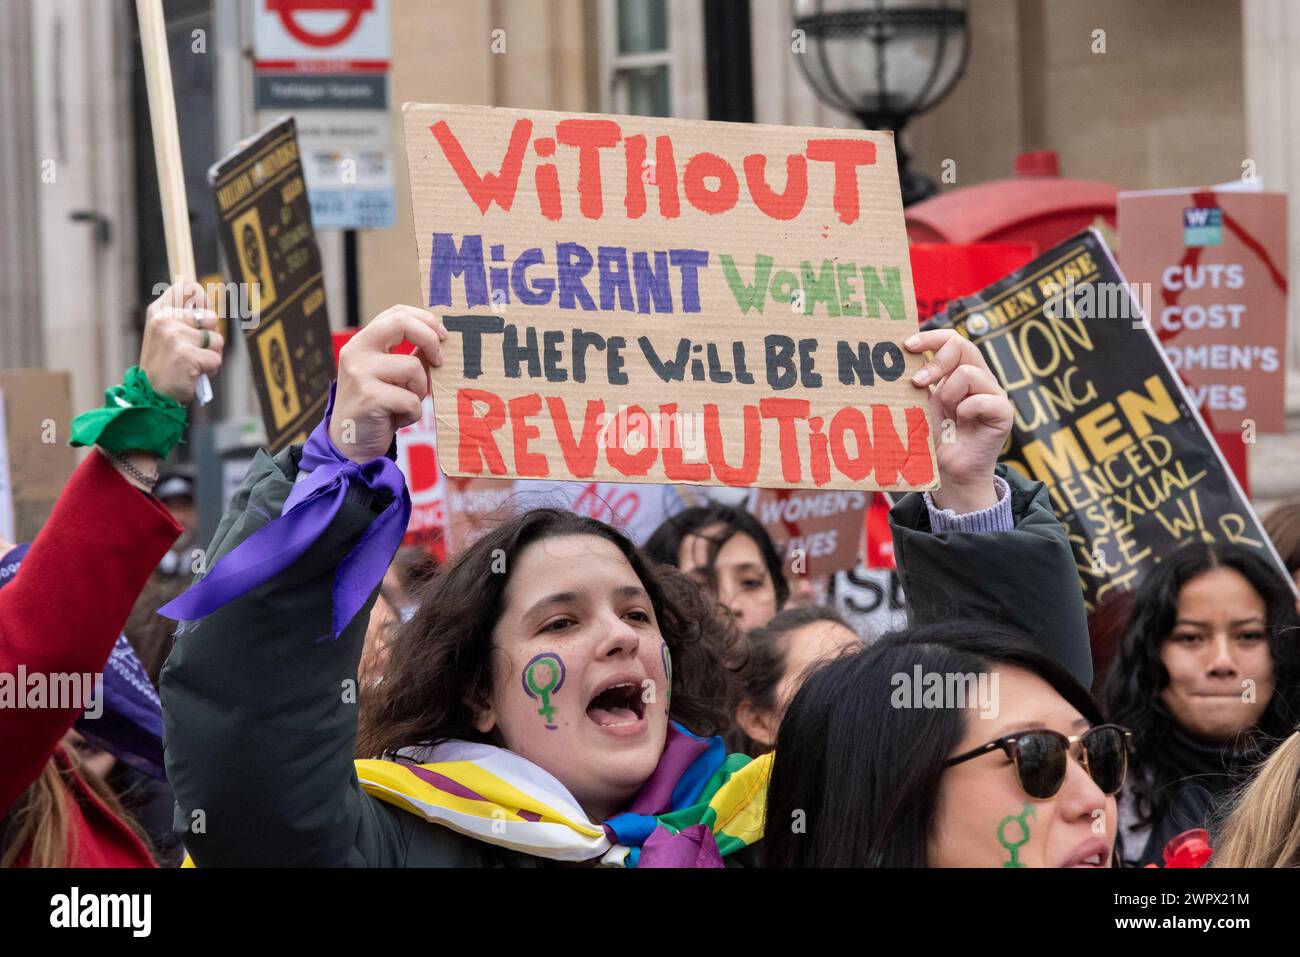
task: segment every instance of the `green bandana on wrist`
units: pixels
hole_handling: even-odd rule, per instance
[[[97,445],[109,452],[148,451],[164,459],[182,437],[187,421],[187,411],[180,403],[155,391],[150,384],[147,376],[139,366],[133,366],[126,373],[122,383],[106,390],[106,406],[80,414],[71,423],[71,446]]]

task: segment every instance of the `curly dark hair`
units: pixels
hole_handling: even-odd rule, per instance
[[[1190,580],[1220,567],[1235,570],[1248,581],[1265,604],[1267,639],[1274,666],[1274,693],[1258,725],[1249,734],[1246,744],[1265,753],[1292,729],[1300,700],[1300,637],[1294,595],[1283,577],[1258,549],[1242,545],[1193,542],[1182,545],[1157,565],[1139,587],[1101,693],[1108,720],[1127,727],[1133,732],[1132,771],[1125,786],[1134,797],[1138,818],[1144,824],[1164,817],[1176,790],[1170,786],[1187,772],[1170,763],[1160,742],[1177,724],[1160,697],[1171,680],[1161,658],[1162,647],[1174,629],[1180,591]]]
[[[695,582],[675,570],[650,563],[624,534],[600,521],[559,509],[541,508],[522,513],[490,531],[443,568],[421,590],[419,611],[395,633],[383,680],[362,699],[357,755],[366,758],[390,755],[404,747],[457,739],[500,744],[498,740],[475,729],[473,703],[486,702],[491,694],[491,636],[503,610],[509,574],[493,573],[502,553],[509,569],[527,546],[544,539],[570,535],[594,535],[613,543],[624,555],[648,592],[661,632],[673,659],[670,717],[699,735],[721,734],[730,727],[734,677],[722,663],[726,649],[736,641],[735,626],[717,611]]]

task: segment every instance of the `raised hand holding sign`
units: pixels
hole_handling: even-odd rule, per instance
[[[397,305],[379,315],[340,350],[338,387],[330,427],[330,440],[349,459],[361,463],[386,454],[398,429],[420,421],[422,401],[430,391],[428,367],[439,367],[442,362],[441,343],[448,335],[440,320],[432,314],[416,307]],[[393,354],[389,351],[405,340],[414,343],[417,351],[414,355]]]
[[[962,514],[988,508],[998,500],[992,479],[995,464],[1013,424],[1013,406],[975,345],[950,328],[917,333],[903,344],[911,352],[933,351],[933,358],[911,378],[917,387],[935,386],[929,401],[932,421],[940,424],[936,453],[941,486],[931,493],[936,506]]]
[[[214,375],[220,370],[224,342],[216,313],[209,308],[203,287],[195,282],[171,286],[148,308],[139,363],[154,390],[184,405],[195,399],[197,381],[202,374]]]

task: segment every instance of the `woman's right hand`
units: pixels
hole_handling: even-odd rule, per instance
[[[1013,423],[1015,409],[976,345],[953,329],[936,329],[917,333],[905,341],[904,348],[915,353],[934,351],[934,356],[910,380],[917,388],[936,386],[929,400],[932,422],[953,422],[952,441],[938,442],[934,447],[941,486],[930,494],[936,507],[965,514],[996,505],[998,496],[993,479],[997,459]]]
[[[386,454],[398,429],[416,422],[421,418],[421,402],[430,392],[429,368],[442,365],[441,343],[448,335],[441,321],[432,313],[414,306],[397,305],[380,314],[355,335],[340,351],[337,386],[329,433],[331,441],[342,454],[358,464]],[[408,356],[389,352],[404,340],[414,343],[417,352]]]
[[[221,365],[224,340],[220,333],[218,315],[209,308],[204,287],[196,282],[171,285],[148,309],[144,328],[139,365],[155,391],[185,406],[194,399],[197,378],[202,374],[216,375]]]

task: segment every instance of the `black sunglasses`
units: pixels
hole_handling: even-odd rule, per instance
[[[1091,728],[1081,735],[1069,736],[1047,729],[1031,730],[1005,736],[945,761],[946,768],[1000,749],[1013,761],[1020,785],[1027,795],[1036,799],[1047,799],[1056,795],[1064,783],[1068,766],[1067,756],[1073,754],[1103,792],[1108,796],[1116,794],[1124,783],[1132,734],[1128,729],[1114,724],[1103,724]]]

